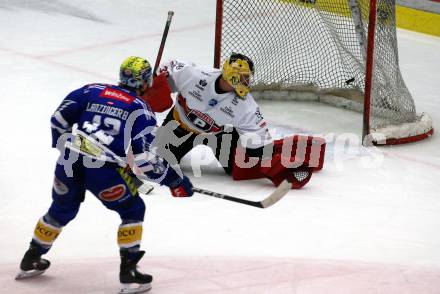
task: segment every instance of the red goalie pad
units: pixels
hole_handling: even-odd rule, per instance
[[[281,154],[277,154],[272,158],[270,167],[265,167],[264,163],[261,164],[260,171],[263,175],[271,180],[275,186],[279,186],[283,180],[287,179],[292,185],[292,189],[298,189],[302,187],[308,183],[311,177],[313,172],[313,168],[303,165],[295,167],[291,167],[287,168],[282,164]]]
[[[323,168],[325,152],[326,143],[323,138],[310,136],[295,135],[274,141],[274,154],[281,154],[282,162],[285,167],[294,166],[292,167],[304,166],[313,168],[314,171],[318,171]]]
[[[245,167],[251,160],[243,148],[237,148],[232,170],[232,175],[234,180],[256,179],[265,177],[270,179],[275,185],[279,185],[284,179],[289,178],[293,181],[292,188],[299,188],[305,185],[310,179],[312,172],[322,169],[324,163],[324,159],[326,143],[324,139],[318,137],[294,135],[280,140],[273,141],[274,146],[272,159],[261,162],[258,162],[251,167]],[[300,179],[299,184],[295,179]],[[293,174],[294,178],[290,178]]]
[[[167,110],[172,107],[173,101],[171,98],[171,90],[168,84],[165,74],[160,74],[154,78],[153,84],[152,88],[149,88],[145,94],[141,97],[151,108],[155,112],[163,112]]]

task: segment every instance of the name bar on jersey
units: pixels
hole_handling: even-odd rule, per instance
[[[114,107],[106,105],[95,103],[88,103],[87,106],[86,111],[88,112],[92,112],[102,114],[106,114],[123,120],[127,120],[129,113],[128,111],[125,111],[117,107]]]

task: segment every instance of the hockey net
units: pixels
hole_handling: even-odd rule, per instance
[[[395,0],[334,0],[217,0],[217,12],[215,58],[214,65],[218,68],[231,52],[239,52],[251,57],[256,65],[256,71],[252,81],[252,92],[255,98],[278,99],[315,100],[358,111],[364,113],[364,125],[363,136],[370,134],[373,142],[381,144],[395,144],[421,140],[431,135],[433,131],[430,117],[425,113],[417,114],[414,101],[404,82],[399,68],[395,21]],[[370,75],[367,69],[371,66]]]

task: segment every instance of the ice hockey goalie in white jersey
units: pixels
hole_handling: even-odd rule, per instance
[[[173,91],[179,92],[172,116],[176,120],[180,122],[182,127],[194,133],[217,133],[222,131],[225,125],[232,125],[240,135],[252,134],[259,136],[253,139],[253,147],[261,147],[269,138],[266,124],[261,114],[259,107],[250,93],[248,85],[250,76],[253,71],[253,63],[247,59],[241,59],[242,55],[232,55],[236,59],[231,65],[227,62],[224,68],[224,72],[218,69],[197,67],[192,64],[178,61],[171,61],[165,65],[168,70],[170,85]]]
[[[305,165],[288,168],[281,164],[281,154],[277,155],[265,121],[258,105],[250,93],[249,83],[254,71],[254,65],[250,58],[241,54],[233,53],[224,63],[222,69],[199,67],[192,63],[175,60],[171,60],[164,63],[159,67],[158,85],[166,79],[167,83],[173,92],[178,92],[175,104],[168,114],[162,126],[164,127],[171,122],[175,124],[172,131],[176,137],[184,139],[177,143],[171,142],[166,146],[176,158],[178,162],[195,146],[201,144],[207,145],[213,150],[215,155],[227,173],[232,175],[234,179],[245,179],[267,177],[276,185],[286,178],[291,179],[293,188],[300,188],[309,181],[313,169]],[[250,157],[257,160],[253,166],[249,161]],[[267,160],[262,168],[261,160]]]

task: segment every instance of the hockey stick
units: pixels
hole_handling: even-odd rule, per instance
[[[243,204],[260,208],[266,208],[271,206],[277,202],[283,197],[284,197],[291,188],[291,184],[286,179],[276,188],[277,189],[262,201],[252,201],[223,194],[210,191],[198,188],[193,187],[193,191],[199,193],[210,196]]]
[[[174,12],[172,11],[168,11],[168,15],[164,31],[163,33],[161,42],[158,53],[157,55],[153,73],[154,77],[155,76],[161,60],[165,44],[170,26],[172,18],[174,14]]]

